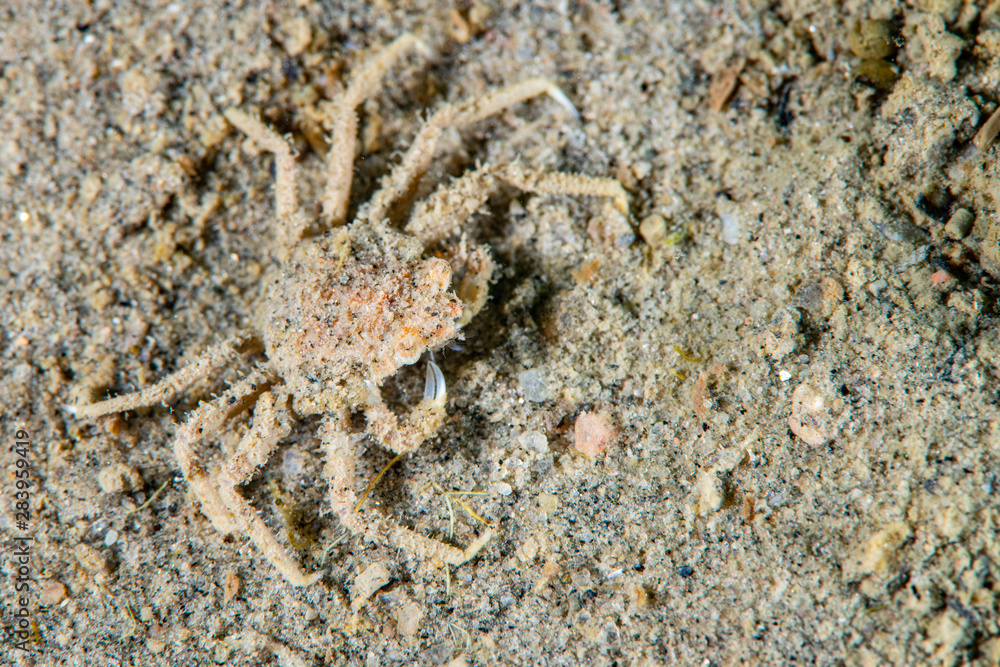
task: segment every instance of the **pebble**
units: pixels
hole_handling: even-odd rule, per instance
[[[75,556],[83,568],[88,571],[93,573],[100,572],[106,569],[107,562],[104,556],[96,549],[85,543],[80,543],[75,546],[73,551]]]
[[[574,428],[574,446],[577,451],[592,458],[596,458],[610,447],[616,433],[606,422],[604,418],[594,413],[584,412],[577,418]]]
[[[417,633],[421,621],[424,615],[424,611],[422,607],[412,602],[405,602],[398,610],[396,614],[397,628],[399,634],[405,637],[413,636]]]
[[[945,229],[946,234],[951,238],[955,240],[959,240],[967,236],[971,230],[975,219],[974,213],[964,208],[959,208],[952,214],[947,223]]]
[[[521,434],[518,438],[520,446],[529,451],[539,454],[545,454],[549,452],[549,448],[546,436],[541,432],[532,430]]]
[[[98,484],[104,493],[124,493],[134,491],[142,488],[144,483],[139,471],[135,468],[119,462],[104,467],[98,474]]]
[[[548,388],[545,379],[540,371],[536,369],[529,369],[518,374],[518,378],[523,390],[525,398],[530,401],[539,403],[548,400],[549,396]]]
[[[44,606],[53,606],[61,602],[66,598],[67,590],[64,584],[50,579],[42,588],[39,593],[39,603]]]
[[[865,59],[854,68],[855,79],[875,89],[884,92],[891,91],[901,74],[887,61],[880,59]]]
[[[497,482],[492,485],[492,490],[496,493],[502,496],[508,496],[512,494],[513,490],[512,486],[505,482]]]
[[[354,588],[354,598],[352,602],[352,607],[356,610],[377,591],[389,583],[391,577],[387,567],[384,562],[379,561],[372,564],[356,577]]]
[[[848,45],[851,51],[857,56],[864,59],[881,59],[890,57],[895,54],[897,48],[893,35],[894,27],[891,21],[885,20],[862,20],[853,25],[848,34]]]
[[[789,428],[799,438],[811,446],[822,446],[836,437],[836,421],[830,412],[831,402],[828,396],[804,382],[794,390],[792,396],[791,413],[788,419]]]
[[[663,246],[665,242],[667,233],[666,226],[666,219],[661,215],[657,214],[653,214],[643,219],[639,226],[639,234],[646,244],[652,248],[658,248]]]
[[[973,144],[981,151],[987,150],[994,141],[997,135],[1000,134],[1000,108],[990,116],[986,122],[973,138]]]

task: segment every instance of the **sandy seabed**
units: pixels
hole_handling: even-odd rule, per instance
[[[973,138],[996,108],[1000,81],[1000,21],[996,2],[718,2],[90,2],[15,2],[0,9],[0,406],[4,441],[0,528],[5,539],[2,624],[10,630],[27,608],[26,638],[5,637],[0,663],[34,665],[767,665],[998,664],[1000,351],[996,330],[1000,266],[997,147]],[[630,195],[627,217],[596,199],[500,191],[463,227],[469,241],[488,244],[497,263],[486,307],[436,359],[448,383],[448,419],[438,433],[381,477],[365,507],[422,534],[465,547],[490,524],[497,533],[475,559],[455,569],[347,532],[330,512],[316,417],[303,418],[243,492],[307,571],[324,571],[319,584],[292,588],[244,535],[216,532],[178,468],[170,442],[186,414],[265,361],[261,352],[243,357],[162,405],[87,422],[63,408],[149,386],[240,329],[257,327],[263,283],[280,262],[272,158],[228,125],[222,113],[233,106],[255,113],[294,143],[309,216],[320,193],[327,138],[321,110],[360,65],[405,31],[423,38],[430,53],[406,58],[362,107],[351,214],[369,198],[432,110],[532,76],[554,80],[581,113],[578,120],[549,98],[534,99],[460,131],[448,130],[417,199],[478,164],[509,164],[617,178]],[[399,412],[420,402],[424,382],[422,362],[385,383],[385,396]],[[244,415],[198,449],[211,473],[231,454],[251,421]],[[374,439],[358,440],[358,494],[393,457]],[[31,482],[25,526],[16,483],[25,469]],[[26,577],[10,539],[29,535]]]

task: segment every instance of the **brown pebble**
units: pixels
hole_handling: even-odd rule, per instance
[[[377,561],[369,566],[356,577],[354,585],[352,607],[356,610],[360,608],[374,593],[389,583],[391,576],[385,563],[381,561]]]
[[[44,606],[53,606],[63,601],[66,597],[67,590],[64,584],[54,580],[50,580],[43,585],[39,593],[39,603]]]
[[[981,151],[985,151],[994,141],[998,133],[1000,133],[1000,109],[997,109],[989,118],[972,140],[974,145]]]
[[[231,600],[238,594],[241,586],[241,580],[238,574],[235,570],[230,570],[227,574],[224,583],[224,604],[228,605]]]
[[[603,417],[593,413],[584,412],[577,418],[574,428],[574,448],[579,452],[591,458],[595,458],[607,450],[611,445],[616,432],[609,426]]]
[[[880,91],[886,92],[892,89],[899,78],[899,74],[893,66],[885,60],[877,59],[865,59],[855,69],[855,79]]]
[[[103,468],[98,474],[98,484],[104,493],[119,493],[135,491],[143,488],[143,480],[138,470],[123,463],[113,463]]]
[[[863,20],[855,23],[851,28],[848,35],[848,46],[855,55],[864,59],[882,59],[890,57],[896,53],[896,47],[894,36],[894,27],[891,21],[883,20]]]
[[[666,219],[661,215],[657,214],[653,214],[643,219],[639,226],[639,234],[649,247],[658,248],[664,245],[667,233],[667,228]]]
[[[84,543],[79,543],[74,548],[74,555],[82,567],[86,570],[92,573],[103,572],[107,566],[107,562],[104,556],[96,549]]]
[[[708,90],[708,105],[710,109],[717,112],[723,109],[733,94],[739,81],[739,76],[746,62],[745,58],[741,58],[735,65],[725,68],[714,74]]]
[[[708,411],[707,373],[702,372],[692,385],[691,394],[691,402],[692,408],[699,420],[704,421]]]
[[[397,629],[400,635],[407,637],[411,637],[416,634],[419,629],[420,623],[424,616],[424,612],[423,608],[415,603],[407,601],[396,612]]]

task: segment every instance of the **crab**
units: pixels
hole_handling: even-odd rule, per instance
[[[606,197],[621,212],[627,212],[626,194],[617,180],[556,172],[541,172],[515,164],[478,166],[438,189],[413,207],[403,232],[390,223],[390,211],[413,192],[429,166],[443,130],[469,125],[524,100],[546,94],[573,111],[565,95],[547,79],[531,79],[498,89],[456,105],[444,105],[423,124],[405,155],[351,222],[345,226],[357,138],[357,107],[378,89],[393,65],[409,53],[428,51],[419,39],[406,33],[361,67],[326,111],[333,132],[319,234],[298,202],[295,157],[284,139],[248,113],[232,107],[224,113],[227,120],[261,148],[275,155],[277,236],[282,249],[279,262],[271,274],[257,329],[241,331],[206,350],[192,363],[143,390],[94,403],[69,407],[79,419],[89,419],[161,403],[263,344],[267,359],[216,399],[193,410],[174,436],[173,448],[179,466],[209,520],[221,533],[244,532],[287,581],[301,587],[321,579],[322,571],[306,574],[238,489],[248,483],[290,431],[294,419],[320,414],[319,430],[332,509],[346,528],[366,540],[389,544],[454,567],[472,559],[493,535],[488,527],[463,550],[388,521],[377,509],[363,513],[355,493],[356,446],[361,437],[351,430],[351,413],[364,412],[368,433],[396,454],[410,452],[438,431],[446,416],[446,382],[433,358],[428,361],[423,399],[403,418],[383,402],[379,387],[400,369],[461,336],[461,329],[485,304],[493,263],[485,246],[465,247],[442,258],[425,255],[430,248],[458,232],[461,225],[504,183],[532,193],[559,193]],[[199,444],[251,409],[253,422],[219,470],[211,470],[196,453]],[[455,268],[465,275],[452,290]]]

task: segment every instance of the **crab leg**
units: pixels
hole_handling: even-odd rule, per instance
[[[174,442],[174,450],[179,466],[202,505],[203,512],[220,532],[227,533],[245,528],[241,518],[230,513],[219,494],[217,484],[213,481],[195,453],[194,446],[204,439],[219,431],[222,426],[251,406],[258,395],[265,390],[269,381],[260,371],[255,371],[246,378],[235,384],[214,402],[201,405],[178,430]]]
[[[105,415],[153,405],[169,400],[195,382],[228,364],[232,360],[239,355],[239,350],[251,337],[249,332],[243,331],[218,344],[211,347],[200,355],[190,364],[143,390],[87,405],[64,406],[79,419],[92,419]]]
[[[376,57],[366,63],[352,78],[343,94],[333,102],[330,123],[334,132],[327,160],[327,184],[323,204],[323,214],[331,226],[342,225],[346,217],[353,177],[353,168],[357,139],[358,120],[356,108],[380,89],[382,81],[390,68],[407,52],[413,50],[426,54],[428,50],[425,44],[412,34],[407,33],[396,39]]]
[[[559,172],[547,172],[526,168],[516,164],[495,166],[483,166],[464,174],[450,183],[442,185],[428,198],[416,206],[406,227],[407,231],[421,240],[426,246],[430,246],[458,231],[461,224],[485,203],[489,196],[498,189],[501,181],[525,191],[543,194],[563,194],[606,197],[612,199],[618,211],[624,213],[628,210],[627,194],[620,183],[614,179]]]
[[[457,105],[447,105],[435,112],[422,126],[402,160],[382,182],[367,211],[361,217],[377,222],[387,217],[394,203],[411,193],[417,182],[427,170],[434,157],[438,142],[444,130],[450,127],[460,128],[491,116],[515,104],[546,93],[569,110],[574,117],[578,117],[576,110],[562,91],[551,81],[541,78],[534,78],[495,90]]]
[[[256,118],[238,109],[230,108],[224,112],[226,119],[263,149],[275,154],[275,193],[277,217],[281,224],[278,232],[283,247],[289,249],[304,236],[308,221],[299,206],[297,194],[297,175],[294,155],[288,143],[279,135]]]
[[[410,529],[389,523],[379,512],[370,512],[363,516],[357,506],[358,500],[354,492],[356,456],[356,439],[351,437],[344,425],[347,415],[328,415],[323,421],[321,436],[327,459],[326,474],[330,484],[331,506],[342,522],[351,532],[373,542],[390,544],[422,557],[450,565],[459,565],[473,558],[492,537],[493,529],[487,529],[464,550],[452,546],[424,536]],[[409,448],[416,448],[418,441]]]
[[[226,463],[217,478],[218,494],[227,509],[245,528],[252,541],[288,581],[295,586],[308,586],[322,577],[322,572],[305,575],[260,516],[249,503],[237,490],[237,486],[247,483],[291,429],[287,405],[288,395],[283,391],[265,391],[259,398],[254,408],[253,427],[242,438],[235,453]]]

